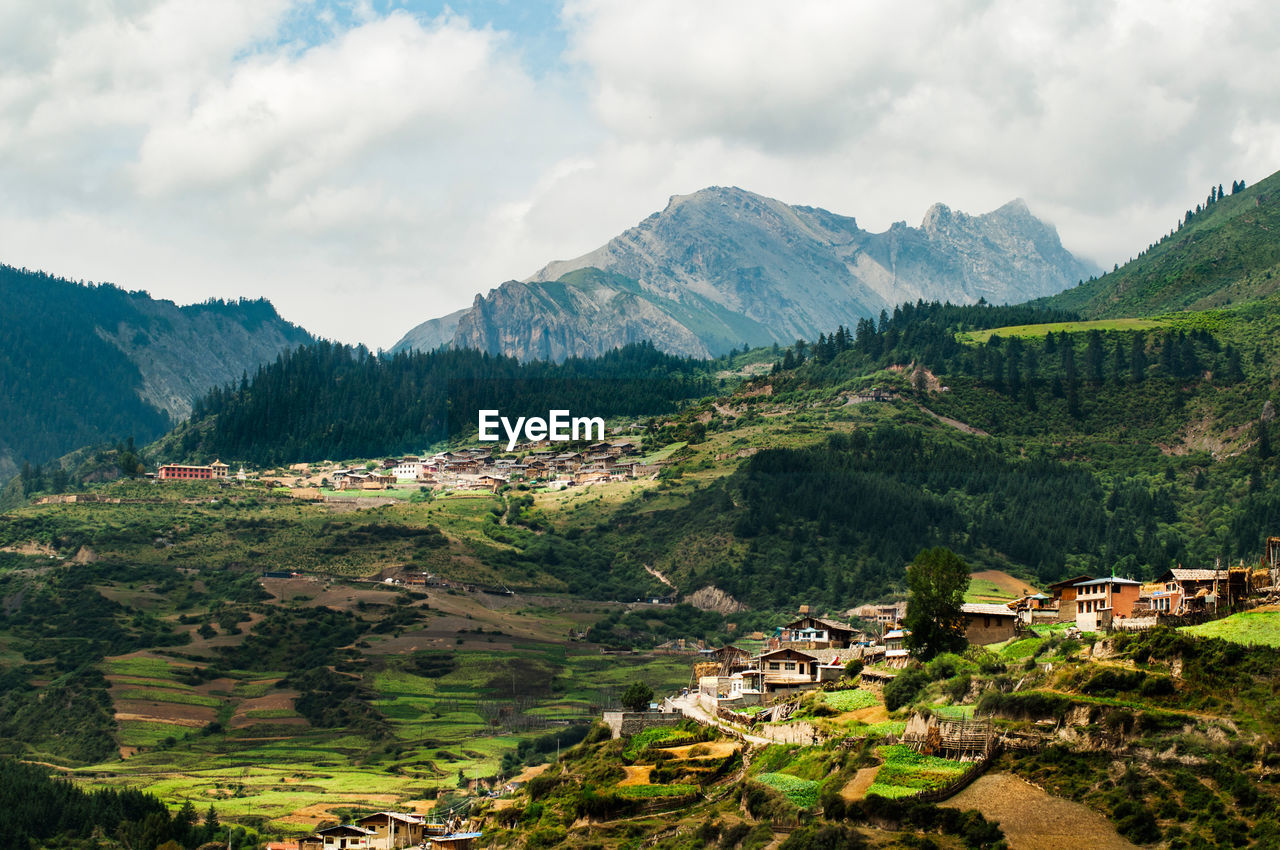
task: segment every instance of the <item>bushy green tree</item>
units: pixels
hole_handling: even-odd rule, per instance
[[[970,580],[968,563],[946,547],[935,547],[920,551],[907,570],[909,595],[905,626],[911,632],[907,637],[907,645],[917,657],[927,661],[942,652],[961,651],[965,645],[961,607]]]
[[[621,699],[622,705],[630,711],[643,711],[647,709],[654,695],[653,688],[642,682],[634,682],[624,690]]]

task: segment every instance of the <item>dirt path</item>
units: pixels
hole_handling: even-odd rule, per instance
[[[651,575],[667,586],[674,590],[677,589],[675,585],[665,577],[662,573],[646,564],[642,564],[643,568]]]
[[[984,437],[990,437],[989,433],[983,430],[954,419],[940,415],[929,409],[921,405],[919,409],[941,422],[954,428],[964,433]]]
[[[1058,850],[1065,847],[1086,847],[1092,850],[1138,850],[1137,846],[1122,838],[1103,816],[1083,805],[1051,795],[1015,776],[1005,773],[992,773],[980,777],[965,790],[940,805],[960,809],[977,809],[988,818],[998,821],[1006,836],[1010,850]]]
[[[874,782],[880,768],[880,764],[875,766],[859,769],[855,775],[841,791],[841,797],[847,802],[855,802],[864,798],[867,790]]]

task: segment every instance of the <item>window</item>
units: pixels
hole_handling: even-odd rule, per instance
[[[796,670],[796,662],[784,662],[784,669],[787,671],[792,671],[792,672]]]
[[[769,669],[772,671],[776,671],[781,669],[779,662],[769,662]]]

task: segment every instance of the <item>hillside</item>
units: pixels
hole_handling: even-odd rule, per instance
[[[682,402],[714,392],[709,363],[670,356],[640,342],[593,359],[574,359],[556,364],[532,362],[461,349],[401,353],[392,357],[375,356],[365,350],[323,341],[296,349],[259,369],[239,387],[218,388],[196,402],[193,417],[153,447],[156,454],[167,459],[194,457],[210,461],[219,456],[262,465],[328,458],[374,457],[396,452],[422,451],[426,446],[458,440],[476,431],[478,409],[497,409],[512,421],[519,417],[544,416],[553,408],[593,417],[640,417],[674,411]]]
[[[5,400],[5,415],[0,418],[0,482],[12,477],[23,463],[41,464],[87,444],[133,437],[140,443],[153,439],[191,411],[193,402],[212,388],[235,380],[285,350],[312,340],[308,333],[280,318],[268,301],[210,302],[182,307],[107,284],[85,285],[35,272],[0,265],[0,335],[6,342],[0,358],[0,394]]]
[[[917,299],[969,302],[1013,303],[1056,292],[1097,270],[1064,250],[1053,227],[1034,217],[1021,200],[976,217],[934,204],[917,229],[900,222],[878,235],[859,228],[855,219],[811,207],[793,206],[739,189],[718,187],[672,198],[667,207],[596,250],[577,259],[553,262],[525,281],[510,281],[477,299],[458,319],[451,345],[532,360],[596,355],[623,344],[648,339],[665,351],[689,356],[714,357],[746,342],[752,345],[786,344]],[[453,320],[453,315],[414,328],[393,350],[436,343]]]
[[[1252,186],[1197,205],[1200,211],[1190,210],[1173,234],[1167,235],[1118,269],[1039,302],[1048,307],[1077,312],[1088,318],[1151,316],[1174,311],[1212,309],[1259,299],[1280,291],[1280,172]]]

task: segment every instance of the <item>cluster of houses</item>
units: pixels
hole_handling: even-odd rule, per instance
[[[368,815],[352,822],[322,829],[297,841],[276,843],[279,850],[397,850],[401,848],[425,848],[429,850],[472,850],[483,833],[466,830],[460,821],[432,822],[422,815],[411,813],[383,811]]]
[[[823,682],[839,680],[849,662],[857,659],[865,664],[884,664],[892,668],[904,666],[910,656],[905,644],[908,632],[900,626],[906,605],[898,603],[875,612],[883,632],[879,637],[850,623],[811,615],[804,605],[798,618],[777,629],[755,656],[735,646],[703,651],[708,659],[695,667],[699,693],[725,705],[744,706],[767,703],[775,698],[820,686]],[[1018,612],[1003,604],[966,603],[962,609],[964,634],[972,644],[990,644],[1009,639],[1025,629]],[[857,611],[864,616],[872,612]]]
[[[416,485],[462,490],[495,491],[505,484],[519,481],[542,482],[556,488],[605,481],[623,480],[651,476],[658,472],[659,465],[642,463],[635,457],[641,453],[639,443],[623,441],[592,443],[580,451],[558,451],[545,441],[517,446],[515,455],[496,456],[484,448],[469,448],[443,452],[430,457],[401,457],[384,459],[375,469],[354,468],[334,470],[329,476],[334,489],[377,490],[400,486]]]
[[[1100,578],[1078,576],[1050,586],[1052,597],[1028,598],[1024,609],[1034,621],[1073,621],[1081,631],[1149,628],[1164,618],[1219,614],[1239,610],[1254,600],[1276,592],[1279,584],[1276,567],[1263,564],[1260,568],[1241,566],[1209,569],[1171,568],[1149,583],[1111,576]]]
[[[1033,631],[1035,626],[1069,622],[1082,632],[1150,628],[1162,618],[1215,614],[1238,610],[1257,599],[1280,592],[1280,540],[1275,538],[1275,555],[1260,568],[1170,569],[1150,584],[1115,576],[1097,577],[1081,575],[1050,585],[1048,593],[1031,594],[1006,603],[965,603],[961,609],[964,636],[971,645],[996,644]],[[694,666],[699,694],[726,708],[761,704],[841,678],[850,660],[894,669],[904,667],[911,655],[906,643],[910,632],[902,627],[906,603],[855,608],[848,613],[873,626],[865,630],[847,622],[811,615],[804,605],[798,618],[777,629],[755,655],[735,646],[702,650],[703,659]]]

